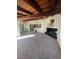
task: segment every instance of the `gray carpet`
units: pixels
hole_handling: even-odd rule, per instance
[[[60,49],[58,44],[56,40],[56,39],[53,38],[47,35],[39,33],[28,33],[24,35],[26,35],[33,34],[37,36],[32,37],[19,40],[17,40],[17,59],[61,59],[61,49]]]

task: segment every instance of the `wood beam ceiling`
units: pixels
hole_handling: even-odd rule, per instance
[[[17,5],[24,9],[34,13],[34,14],[38,14],[39,12],[33,8],[33,7],[23,0],[17,0]]]
[[[54,5],[55,4],[51,2],[55,0],[36,0],[36,1],[42,9],[43,12],[47,12],[47,11],[51,10]]]
[[[17,8],[18,10],[28,14],[30,15],[34,14],[33,13],[24,9],[19,6],[17,6]]]
[[[58,13],[60,13],[61,7],[58,7],[57,8],[57,4],[59,6],[58,3],[60,4],[62,4],[58,2],[60,1],[58,0],[17,0],[17,10],[18,8],[17,12],[19,13],[17,19],[24,20],[28,20],[32,19],[30,20],[34,19],[38,19],[39,18],[40,19],[45,18],[49,16],[54,15]],[[22,16],[21,17],[21,15],[22,15]]]
[[[25,2],[31,6],[40,13],[44,12],[42,10],[42,9],[36,1],[37,0],[24,0]]]

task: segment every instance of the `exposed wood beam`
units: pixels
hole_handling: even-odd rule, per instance
[[[22,17],[22,15],[17,15],[17,18]]]
[[[18,20],[27,21],[39,20],[44,19],[49,17],[33,17],[27,18],[27,16],[23,16],[19,18],[18,19]]]
[[[33,17],[21,16],[22,17],[18,17],[17,20],[27,21],[28,20],[33,19],[37,19],[41,17]]]
[[[17,16],[21,16],[23,15],[18,15],[17,13]]]
[[[19,13],[17,13],[17,15],[26,16],[27,16],[27,15]]]
[[[47,16],[35,15],[32,15],[28,16],[21,16],[16,19],[26,21],[33,20],[42,19],[49,18]]]
[[[17,10],[17,14],[18,13],[26,15],[30,15],[26,13],[21,11]]]
[[[18,10],[26,13],[30,15],[34,14],[33,13],[24,9],[19,6],[17,6],[17,8]]]
[[[30,10],[29,11],[34,13],[32,14],[36,14],[40,13],[31,6],[23,0],[17,0],[17,5],[21,7],[26,10]]]
[[[44,12],[43,11],[42,9],[35,0],[23,0],[27,3],[40,13]]]

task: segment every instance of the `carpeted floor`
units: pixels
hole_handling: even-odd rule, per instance
[[[45,34],[37,33],[28,33],[24,35],[28,35],[32,34],[36,36],[34,36],[29,38],[25,38],[23,39],[17,40],[17,59],[61,59],[61,49],[60,49],[58,44],[56,40],[53,38]]]

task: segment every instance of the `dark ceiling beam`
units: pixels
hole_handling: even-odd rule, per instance
[[[17,16],[17,18],[22,17],[21,15],[19,16]]]
[[[24,9],[19,6],[17,6],[17,8],[18,10],[26,13],[30,15],[34,14],[33,13]]]
[[[23,0],[27,3],[40,13],[44,12],[43,11],[43,10],[38,4],[35,0]]]
[[[30,17],[30,18],[26,16],[20,16],[22,17],[17,17],[17,20],[24,20],[22,21],[26,20],[24,21],[28,20],[33,19],[41,18],[39,17]]]
[[[19,20],[27,21],[34,20],[42,19],[49,18],[47,16],[35,15],[32,15],[28,16],[20,16],[16,18]]]
[[[17,15],[26,16],[27,16],[27,15],[19,13],[17,13]]]
[[[17,16],[21,16],[23,15],[18,15],[17,13]]]

